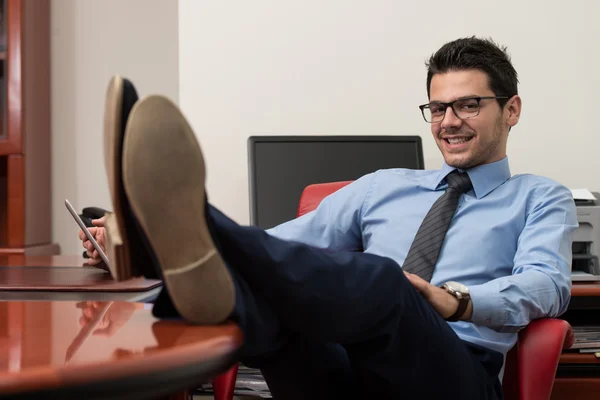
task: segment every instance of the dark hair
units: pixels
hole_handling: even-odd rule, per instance
[[[436,74],[442,74],[447,72],[474,69],[479,70],[487,74],[490,88],[496,96],[506,96],[510,98],[518,93],[518,78],[517,73],[504,46],[500,47],[490,39],[481,39],[474,37],[457,39],[442,46],[426,63],[428,69],[427,78],[427,89],[428,99],[430,95],[430,88],[432,77]],[[499,106],[503,107],[509,99],[498,99]]]

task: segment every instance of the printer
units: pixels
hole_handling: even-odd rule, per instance
[[[577,215],[579,226],[574,232],[572,248],[573,255],[572,266],[572,281],[600,281],[600,266],[598,260],[600,249],[600,199],[600,193],[593,193],[595,199],[581,200],[575,199]]]

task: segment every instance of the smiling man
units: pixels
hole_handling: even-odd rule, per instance
[[[137,104],[129,119],[123,154],[124,188],[142,229],[136,234],[149,245],[157,269],[138,262],[136,253],[131,259],[146,277],[162,277],[167,285],[153,309],[158,317],[178,315],[193,323],[208,324],[234,319],[246,335],[242,361],[261,369],[276,399],[348,399],[360,394],[369,398],[496,399],[503,397],[499,377],[505,355],[517,340],[517,332],[535,318],[558,316],[566,310],[570,297],[571,239],[577,224],[574,201],[569,190],[552,180],[534,175],[511,175],[506,150],[509,132],[518,122],[521,110],[517,74],[504,50],[489,40],[468,37],[445,44],[428,61],[427,87],[429,102],[419,107],[445,160],[441,170],[386,169],[364,176],[325,199],[315,211],[267,231],[238,225],[205,201],[203,157],[193,133],[177,108],[165,98],[152,97]],[[160,193],[176,193],[178,207],[165,207]],[[108,240],[118,232],[107,230]]]
[[[419,106],[426,121],[432,124],[431,131],[447,164],[457,168],[466,169],[480,165],[499,161],[506,157],[506,149],[508,134],[511,127],[517,124],[521,109],[521,100],[517,93],[517,75],[509,61],[501,50],[496,48],[496,57],[504,61],[506,65],[494,66],[480,66],[485,69],[459,69],[448,64],[439,52],[430,60],[427,82],[430,103]],[[459,46],[458,42],[446,46]],[[496,91],[503,94],[497,96]]]

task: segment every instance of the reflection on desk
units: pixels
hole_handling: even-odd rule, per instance
[[[141,303],[88,301],[90,302],[0,302],[0,397],[9,393],[13,399],[16,392],[59,398],[67,392],[73,397],[81,391],[81,398],[96,398],[87,394],[83,395],[84,390],[96,393],[97,398],[110,398],[122,392],[136,393],[132,398],[142,398],[159,393],[169,394],[177,390],[193,388],[228,368],[235,360],[242,341],[241,331],[233,324],[203,327],[189,325],[181,321],[159,321],[152,316],[149,306]]]

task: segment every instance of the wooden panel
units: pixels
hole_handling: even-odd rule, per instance
[[[562,353],[559,361],[561,365],[562,364],[598,364],[600,367],[600,359],[593,354],[569,353]]]
[[[8,237],[7,239],[8,247],[18,248],[24,246],[24,157],[21,155],[10,155],[7,159],[7,205]]]
[[[22,68],[23,74],[22,88],[23,92],[22,105],[22,140],[25,159],[25,231],[24,246],[47,244],[51,241],[51,169],[50,150],[51,146],[50,117],[50,5],[48,0],[23,0],[22,53]]]
[[[0,155],[8,155],[8,164],[6,168],[6,194],[1,197],[0,210],[0,252],[20,252],[40,254],[54,254],[58,249],[51,246],[51,184],[50,89],[50,0],[7,0],[7,46],[5,66],[6,94],[6,115],[7,139],[0,141]]]
[[[21,81],[22,77],[21,62],[21,35],[22,13],[22,0],[7,0],[7,57],[6,61],[7,103],[6,101],[7,113],[7,139],[0,142],[0,154],[18,154],[22,152],[21,132],[22,124],[21,120],[22,104],[22,92]]]
[[[599,398],[600,388],[600,379],[590,378],[556,378],[554,385],[551,400],[570,400],[574,399],[581,400],[596,400]]]
[[[8,228],[7,213],[7,161],[6,157],[0,156],[0,246],[7,246],[7,232]]]

